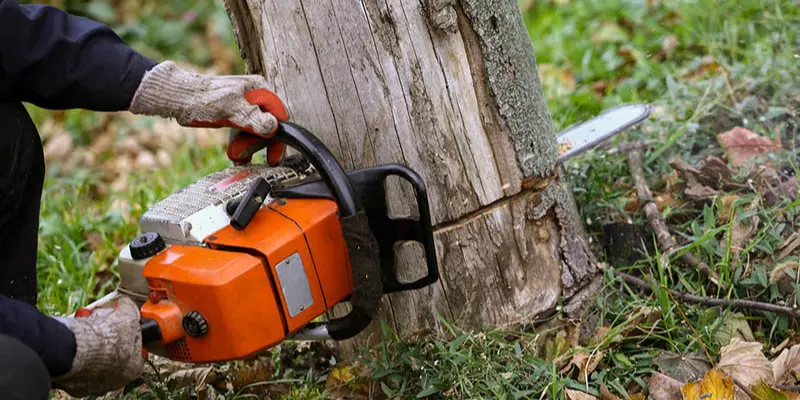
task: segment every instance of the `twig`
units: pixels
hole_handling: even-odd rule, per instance
[[[800,385],[776,385],[776,389],[783,391],[794,392],[800,392]]]
[[[643,169],[642,146],[630,145],[622,150],[628,152],[628,161],[629,169],[637,191],[637,195],[640,201],[643,205],[644,212],[648,222],[655,232],[661,252],[670,255],[675,252],[678,245],[672,236],[666,223],[663,219],[646,181]],[[715,285],[720,286],[717,275],[710,268],[707,264],[700,260],[693,254],[687,252],[680,257],[681,261],[688,266],[697,269],[712,281]]]
[[[789,307],[755,301],[734,299],[722,299],[698,296],[686,293],[668,289],[669,293],[676,298],[687,302],[711,306],[730,307],[734,309],[757,310],[772,312],[787,315],[796,319],[800,320],[800,310]],[[614,274],[622,278],[628,283],[634,286],[644,289],[648,291],[652,291],[651,286],[645,281],[636,277],[620,272],[614,271]]]

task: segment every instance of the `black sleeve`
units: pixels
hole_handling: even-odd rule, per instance
[[[15,0],[0,0],[0,101],[28,102],[43,108],[54,109],[86,109],[96,111],[123,111],[128,109],[131,100],[145,72],[157,64],[130,48],[109,27],[88,19],[72,15],[53,7],[44,5],[21,5]]]
[[[43,361],[52,377],[57,377],[69,372],[77,349],[74,335],[67,327],[56,320],[42,313],[34,307],[26,303],[8,298],[0,295],[0,334],[8,335],[19,340],[36,352]]]

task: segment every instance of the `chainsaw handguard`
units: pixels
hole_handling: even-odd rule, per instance
[[[379,247],[370,227],[368,218],[354,192],[347,175],[335,158],[320,140],[303,128],[288,122],[281,122],[273,140],[280,141],[300,151],[318,172],[338,205],[341,224],[350,259],[354,287],[350,302],[352,309],[347,315],[327,322],[327,333],[332,339],[341,340],[351,338],[365,329],[371,322],[377,312],[382,295]]]

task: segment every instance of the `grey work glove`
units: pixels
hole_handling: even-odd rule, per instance
[[[74,397],[98,396],[121,388],[141,375],[144,366],[139,309],[131,299],[121,296],[112,305],[94,309],[87,317],[53,317],[66,326],[74,333],[77,346],[76,352],[71,369],[68,373],[53,379],[54,388],[63,390]]]
[[[261,75],[226,75],[220,76],[197,73],[180,67],[172,61],[164,61],[146,73],[132,100],[129,111],[135,114],[174,118],[178,124],[188,127],[226,128],[237,128],[245,133],[230,137],[227,152],[228,158],[237,163],[248,163],[255,152],[266,147],[268,160],[271,165],[277,165],[283,156],[284,145],[278,142],[266,140],[274,136],[279,122],[289,118],[282,102],[275,94],[266,89],[267,83]]]

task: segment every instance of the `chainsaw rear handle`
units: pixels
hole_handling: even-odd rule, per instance
[[[421,176],[406,166],[399,164],[386,164],[350,171],[348,176],[360,205],[364,208],[380,249],[382,289],[384,294],[418,289],[435,283],[439,277],[437,260],[429,205],[426,186]],[[418,219],[408,218],[390,218],[387,208],[386,181],[390,176],[398,177],[409,183],[415,191],[415,198],[419,215]],[[399,242],[415,241],[421,244],[424,252],[427,270],[426,275],[410,282],[404,282],[399,279],[395,261],[395,245]],[[325,180],[311,180],[289,187],[275,187],[272,191],[273,196],[291,198],[334,198]]]
[[[340,218],[355,217],[362,208],[358,199],[344,170],[324,143],[307,130],[295,124],[287,122],[280,122],[276,134],[271,139],[295,148],[313,165],[326,185],[332,192],[339,209]],[[345,316],[328,321],[323,324],[327,330],[328,335],[335,340],[343,340],[353,337],[365,329],[373,321],[369,309],[376,309],[380,301],[380,296],[367,296],[370,290],[364,290],[364,297],[359,305],[353,304],[352,310]],[[354,282],[357,286],[361,280],[354,277]],[[379,274],[377,264],[374,273]],[[353,292],[360,290],[358,285]]]

